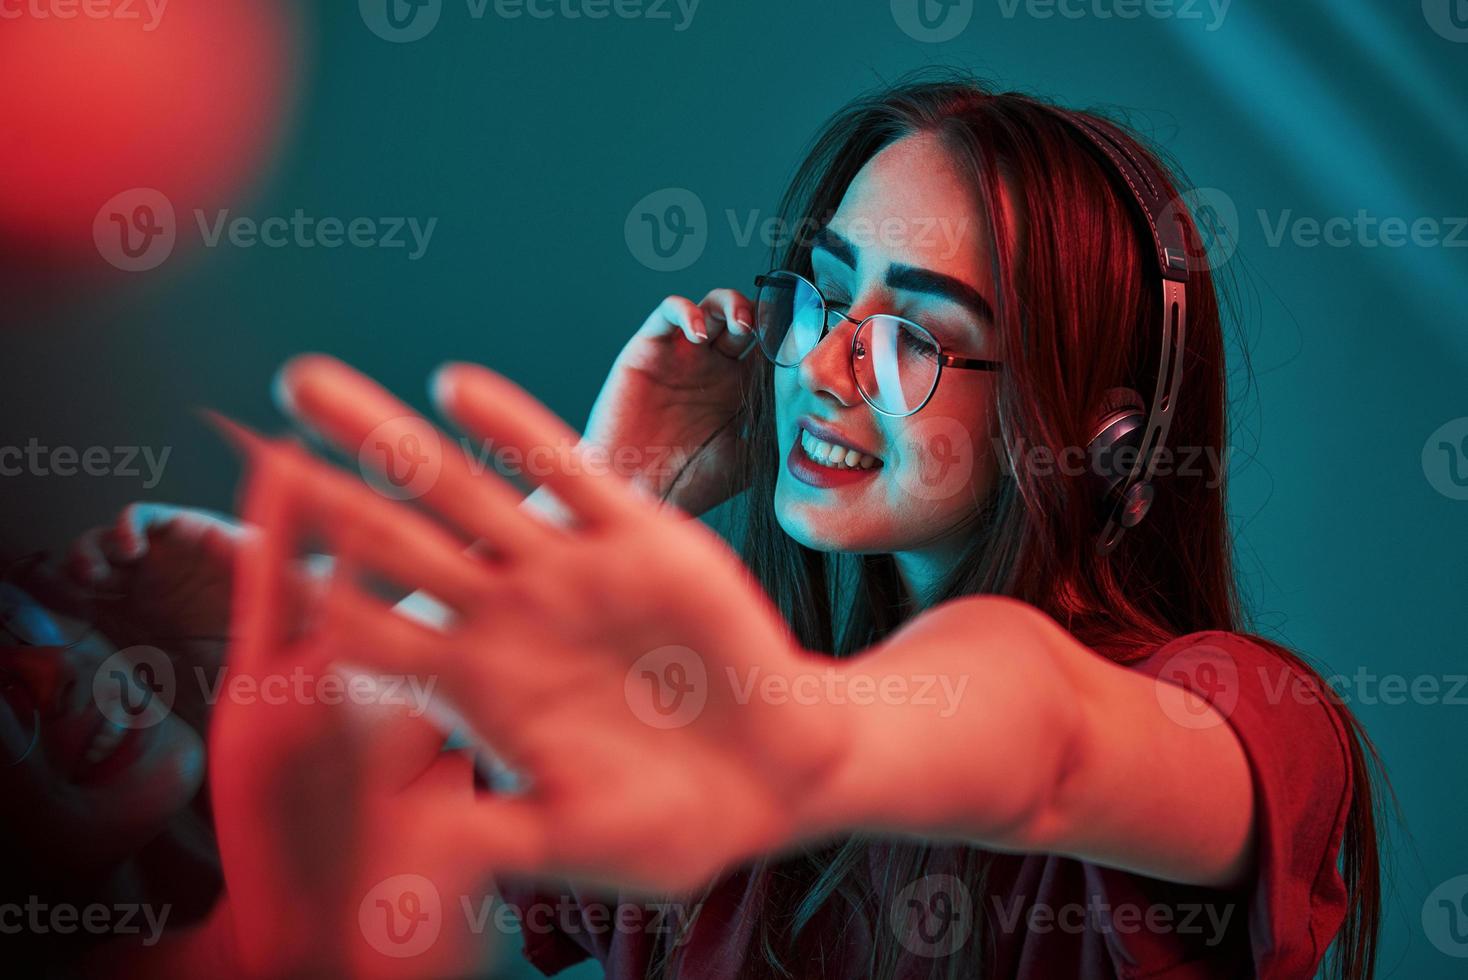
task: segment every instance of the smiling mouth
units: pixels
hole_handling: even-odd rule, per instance
[[[882,465],[881,460],[876,457],[845,446],[819,439],[801,425],[798,435],[799,445],[804,456],[813,463],[833,469],[860,470],[874,469]]]

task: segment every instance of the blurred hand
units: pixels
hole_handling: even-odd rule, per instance
[[[827,661],[798,649],[776,611],[732,552],[703,525],[660,512],[621,481],[562,458],[544,481],[576,518],[569,527],[554,527],[517,506],[519,494],[497,477],[476,476],[459,453],[444,453],[437,478],[419,499],[453,529],[285,446],[268,449],[310,475],[299,482],[301,532],[322,536],[339,563],[430,593],[453,613],[441,630],[408,620],[358,588],[334,588],[324,598],[319,627],[342,655],[380,671],[433,677],[437,696],[467,729],[530,780],[527,794],[492,798],[446,817],[445,833],[477,837],[505,871],[550,874],[589,883],[658,891],[692,889],[743,859],[790,844],[800,836],[800,805],[828,773],[845,743],[838,716],[826,706],[757,696],[763,685],[821,669]],[[386,427],[427,425],[372,382],[332,359],[317,356],[295,360],[283,371],[282,386],[297,417],[351,453]],[[471,434],[517,449],[566,444],[570,429],[524,391],[486,369],[459,365],[439,375],[439,406]],[[483,542],[474,555],[462,550],[468,540]]]
[[[87,530],[71,543],[59,572],[45,566],[31,566],[21,582],[52,608],[99,629],[120,649],[143,644],[161,649],[174,660],[180,677],[174,711],[202,733],[209,713],[201,693],[217,680],[227,642],[234,560],[246,530],[229,518],[204,510],[157,503],[134,503],[125,508],[112,523]],[[202,685],[195,671],[204,671]]]
[[[213,802],[228,897],[212,928],[224,931],[228,967],[250,976],[467,976],[484,972],[493,937],[475,934],[459,900],[489,894],[493,856],[482,841],[444,828],[457,812],[473,810],[471,761],[461,753],[439,753],[443,735],[420,717],[421,706],[387,678],[336,673],[327,663],[349,653],[329,634],[295,622],[299,583],[291,559],[296,515],[310,509],[308,460],[304,455],[257,451],[251,457],[245,516],[262,529],[241,543],[234,636],[228,653],[231,678],[250,681],[250,697],[223,697],[216,708],[209,745]],[[347,571],[328,588],[347,588]]]

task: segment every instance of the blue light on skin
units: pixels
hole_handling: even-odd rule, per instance
[[[990,447],[998,429],[994,408],[996,375],[987,371],[945,370],[929,402],[918,413],[900,418],[882,415],[862,400],[851,374],[849,351],[854,324],[832,320],[832,330],[798,365],[773,369],[779,458],[784,461],[796,439],[798,418],[808,414],[833,424],[883,462],[870,478],[840,487],[814,488],[795,479],[782,464],[775,491],[775,509],[782,528],[803,545],[822,551],[893,554],[907,588],[921,596],[949,569],[960,553],[969,522],[995,484],[1000,469]],[[916,135],[895,142],[876,154],[855,177],[828,227],[835,235],[823,237],[812,251],[813,275],[829,303],[858,320],[875,313],[891,313],[916,321],[934,335],[947,352],[974,358],[999,359],[993,330],[975,296],[992,309],[994,293],[988,225],[978,193],[934,136]],[[915,494],[935,424],[960,433],[968,442],[973,462],[966,480],[941,496]],[[1015,228],[1012,200],[1006,190],[1004,201],[1009,227]]]

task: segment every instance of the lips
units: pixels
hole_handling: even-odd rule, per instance
[[[787,469],[796,480],[807,485],[820,488],[832,488],[860,482],[872,477],[882,466],[881,460],[867,452],[829,425],[805,416],[801,420],[786,460]]]
[[[824,422],[809,415],[804,415],[798,421],[799,427],[821,441],[833,446],[840,446],[874,458],[880,464],[880,459],[875,452],[830,423]]]
[[[880,461],[873,456],[839,444],[832,444],[818,438],[803,428],[799,430],[799,443],[807,458],[816,463],[834,468],[850,468],[871,469],[880,465]]]

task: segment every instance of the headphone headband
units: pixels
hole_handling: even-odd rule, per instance
[[[1102,556],[1113,550],[1126,530],[1137,525],[1146,516],[1154,497],[1152,483],[1161,449],[1166,445],[1183,373],[1183,353],[1186,337],[1186,287],[1191,275],[1183,223],[1176,212],[1174,200],[1166,194],[1167,183],[1155,168],[1134,153],[1114,123],[1055,107],[1049,107],[1084,136],[1129,188],[1132,200],[1150,232],[1156,266],[1161,277],[1163,310],[1157,377],[1136,460],[1117,488],[1095,548]],[[1174,220],[1160,220],[1170,214]]]

